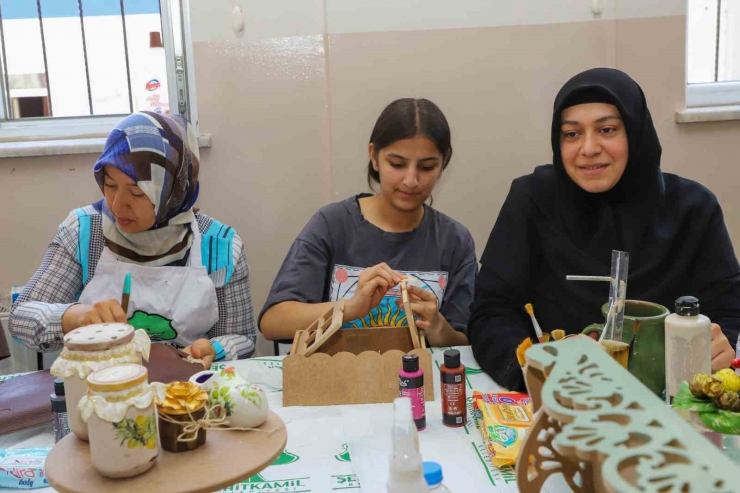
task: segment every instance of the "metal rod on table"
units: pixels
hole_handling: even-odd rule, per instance
[[[600,342],[605,339],[610,340],[621,341],[625,306],[629,258],[629,253],[613,250],[612,253],[611,272],[611,276],[585,276],[567,275],[566,279],[570,281],[587,281],[610,282],[609,299],[609,306],[604,327],[598,341]]]
[[[591,281],[608,282],[612,282],[615,280],[611,277],[607,276],[585,276],[569,275],[565,278],[570,281]]]

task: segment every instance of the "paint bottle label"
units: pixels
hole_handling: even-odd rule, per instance
[[[453,427],[466,425],[466,398],[463,378],[464,372],[453,373],[441,372],[443,425],[452,426]]]
[[[412,405],[412,412],[415,423],[418,430],[422,430],[426,427],[425,404],[425,400],[424,379],[422,374],[421,376],[408,378],[399,375],[399,380],[400,396],[410,398]]]
[[[52,426],[55,443],[59,442],[60,440],[70,432],[69,427],[68,420],[68,416],[66,412],[61,412],[59,413],[53,413]]]

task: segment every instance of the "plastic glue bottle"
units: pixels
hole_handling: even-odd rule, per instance
[[[687,296],[676,299],[675,308],[675,313],[668,316],[665,321],[666,399],[669,405],[678,392],[681,382],[690,381],[695,373],[711,374],[711,322],[709,318],[700,314],[700,307],[698,298]]]
[[[435,462],[428,462],[424,461],[423,466],[425,479],[428,485],[430,492],[439,493],[451,493],[449,489],[442,484],[444,478],[442,468],[440,464]]]
[[[392,454],[389,464],[389,473],[386,485],[388,493],[428,493],[429,489],[423,473],[422,459],[419,449],[418,434],[412,413],[411,399],[404,397],[399,397],[394,400],[394,418],[392,434]]]

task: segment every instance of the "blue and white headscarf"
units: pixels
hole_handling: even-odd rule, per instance
[[[132,179],[154,205],[155,223],[148,231],[132,234],[120,231],[112,214],[103,200],[103,231],[107,248],[120,260],[153,267],[167,265],[185,258],[192,244],[193,236],[190,225],[195,219],[192,209],[198,197],[199,154],[197,140],[193,127],[181,115],[164,115],[151,112],[138,112],[127,117],[109,134],[103,153],[94,166],[95,177],[101,189],[104,190],[104,167],[109,166],[114,167]]]

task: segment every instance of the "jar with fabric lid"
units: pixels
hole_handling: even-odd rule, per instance
[[[144,366],[132,364],[123,364],[100,369],[89,375],[87,379],[88,393],[80,399],[79,408],[82,419],[87,423],[89,433],[90,455],[93,467],[102,475],[109,478],[122,478],[134,476],[145,472],[153,466],[159,453],[156,404],[163,401],[165,396],[165,386],[160,383],[148,384],[148,372]]]
[[[64,380],[65,391],[68,404],[68,421],[70,430],[81,440],[88,440],[87,425],[81,420],[78,408],[79,401],[86,394],[87,386],[86,379],[93,372],[113,365],[130,363],[141,364],[142,358],[148,361],[152,341],[144,329],[135,330],[131,325],[120,323],[103,323],[78,328],[64,335],[64,348],[51,367],[51,374]]]

